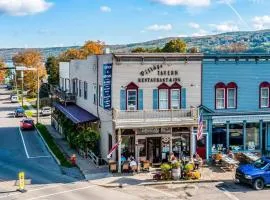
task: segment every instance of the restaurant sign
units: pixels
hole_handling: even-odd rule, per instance
[[[111,109],[111,92],[112,76],[112,64],[104,64],[103,67],[103,108],[109,110]]]
[[[138,82],[160,82],[179,82],[181,81],[178,70],[172,69],[172,65],[170,64],[162,65],[164,64],[156,64],[152,66],[151,66],[144,70],[140,71],[140,77],[138,78]],[[151,75],[154,74],[156,75]]]

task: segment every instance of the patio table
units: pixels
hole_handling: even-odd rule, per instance
[[[249,152],[245,152],[247,153],[242,153],[246,158],[252,162],[254,162],[260,158],[260,156],[259,158],[256,154]]]

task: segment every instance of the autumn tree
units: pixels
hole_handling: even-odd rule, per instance
[[[28,90],[30,95],[30,96],[34,96],[37,92],[37,74],[40,74],[39,75],[40,85],[42,80],[46,76],[46,72],[45,68],[42,63],[42,58],[41,53],[35,50],[27,50],[14,55],[12,59],[14,66],[24,66],[28,68],[35,68],[36,70],[35,71],[31,70],[27,71],[28,70],[24,71],[24,90]],[[17,77],[20,77],[20,74],[18,74]],[[38,73],[37,72],[36,69],[37,70],[38,70]]]
[[[162,52],[171,53],[184,53],[187,51],[187,47],[186,43],[183,40],[177,39],[173,40],[172,40],[165,44],[165,45],[162,50]]]
[[[79,49],[71,48],[60,54],[59,59],[60,61],[65,62],[69,62],[70,60],[77,59],[86,59],[87,57],[87,56],[95,54],[102,54],[105,45],[103,42],[99,41],[86,41],[84,45],[80,48]]]
[[[248,46],[246,44],[238,42],[234,43],[232,43],[227,45],[219,46],[218,45],[217,50],[221,52],[232,53],[238,53],[245,52],[248,48]]]
[[[142,47],[138,47],[131,50],[132,53],[143,53],[148,52],[148,49],[146,49]]]
[[[50,57],[48,57],[45,64],[46,69],[48,76],[48,83],[51,85],[58,85],[59,83],[59,61],[56,57],[52,56]]]
[[[6,74],[8,70],[4,69],[5,68],[7,67],[4,61],[2,61],[4,60],[0,58],[0,83],[3,83],[4,79],[5,81],[6,75]]]
[[[190,53],[199,53],[200,52],[198,48],[196,47],[192,47],[187,51]]]

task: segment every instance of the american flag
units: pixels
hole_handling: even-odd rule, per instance
[[[115,144],[114,145],[109,152],[107,156],[108,159],[110,159],[112,155],[112,154],[117,148],[121,142],[121,140],[119,141]]]
[[[197,135],[197,140],[201,140],[203,135],[203,121],[202,112],[199,112],[198,124]]]

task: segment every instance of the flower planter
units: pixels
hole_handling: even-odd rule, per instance
[[[179,168],[175,169],[172,169],[172,176],[173,180],[179,180],[181,176],[181,169]]]

